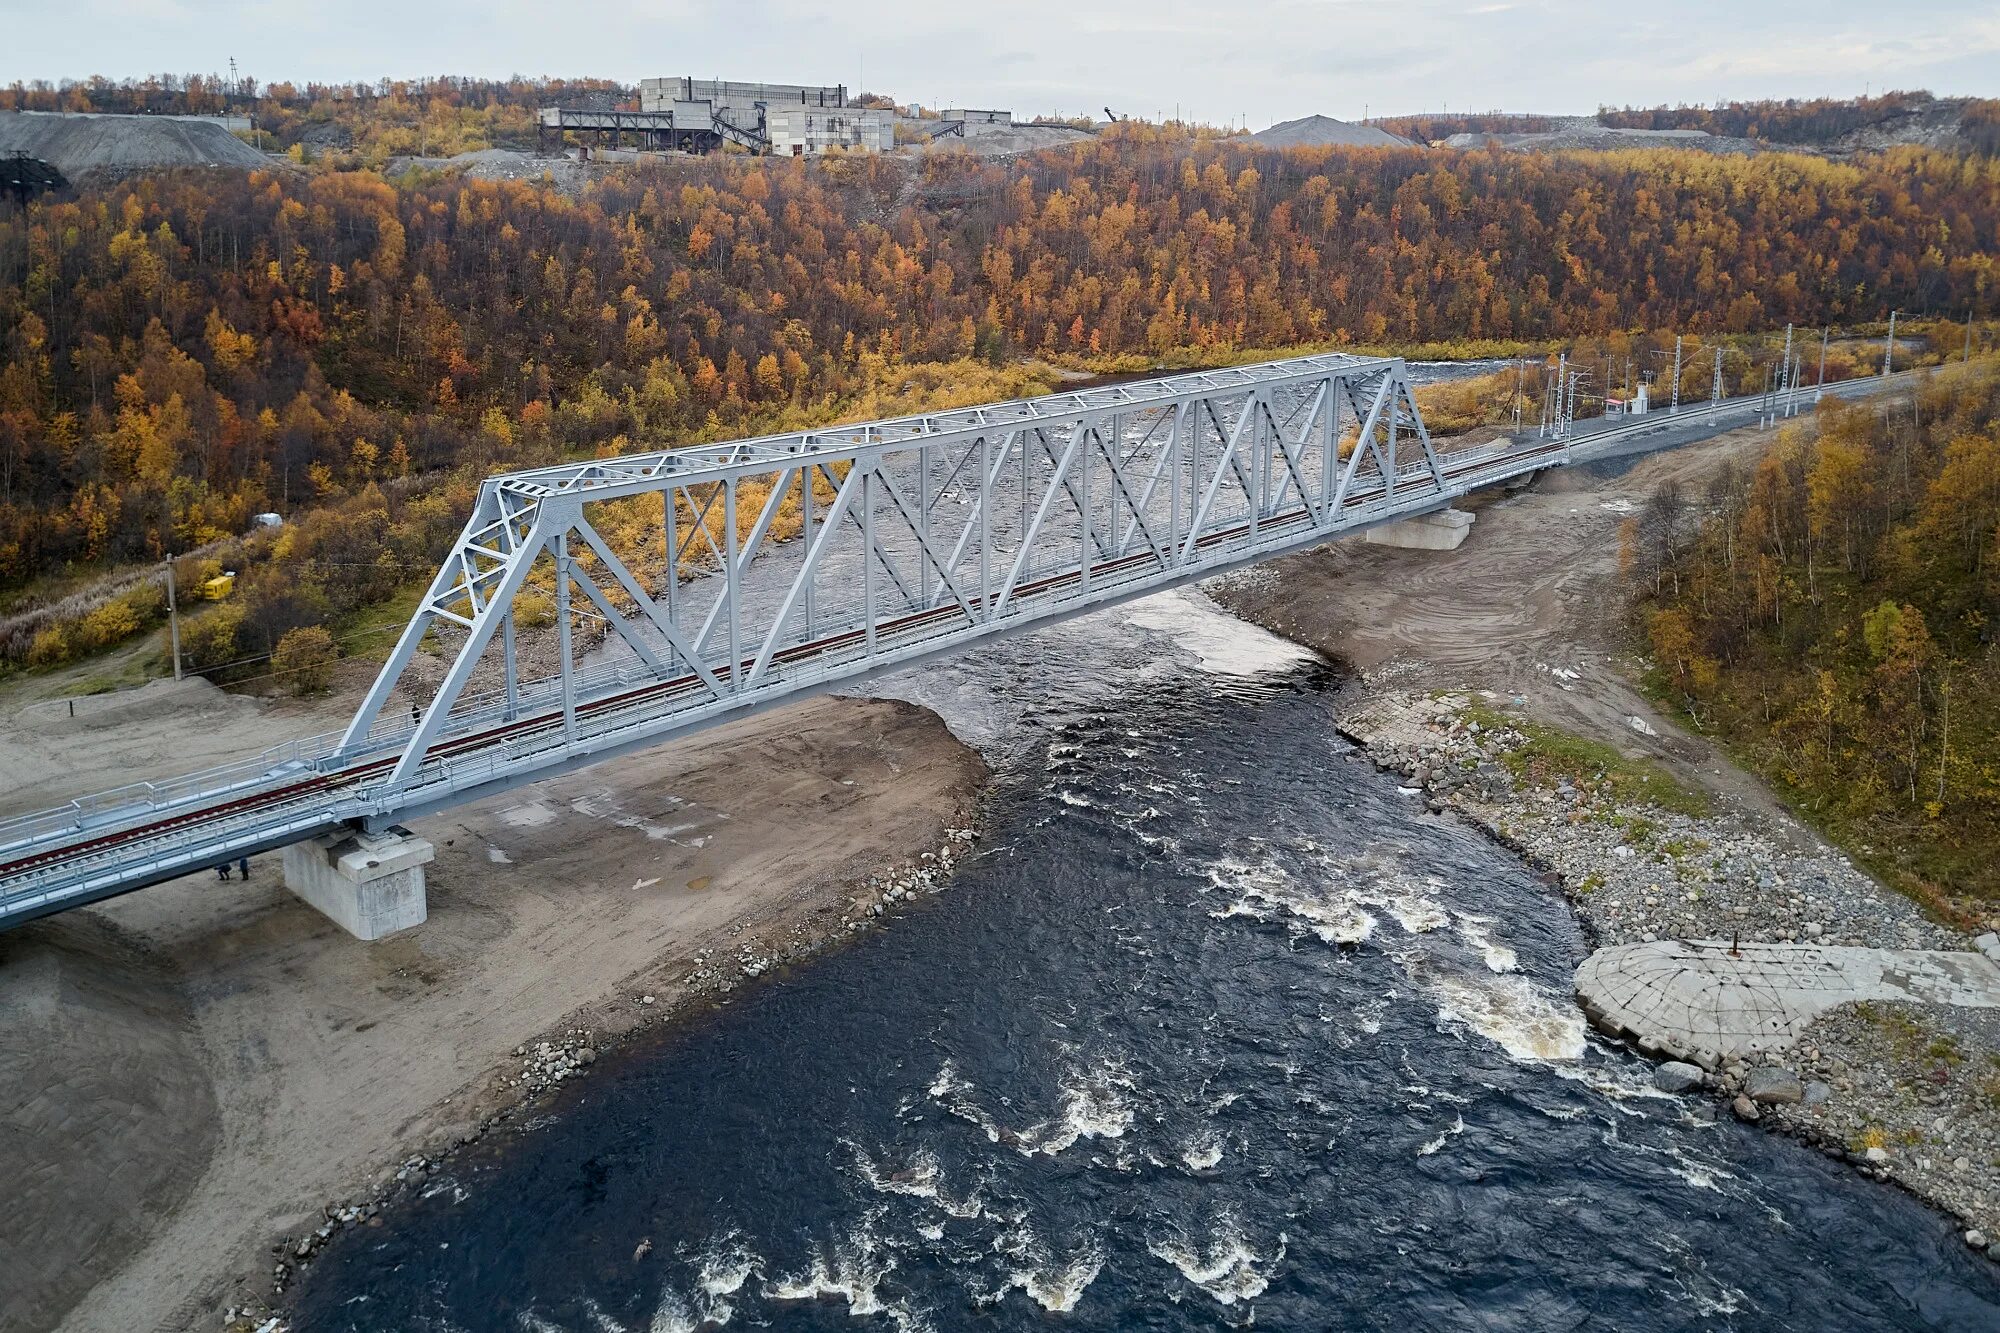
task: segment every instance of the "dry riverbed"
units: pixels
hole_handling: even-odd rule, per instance
[[[819,699],[414,823],[436,846],[425,925],[371,945],[355,940],[283,889],[277,855],[256,858],[249,885],[196,876],[0,935],[0,1176],[14,1182],[0,1238],[0,1329],[122,1330],[257,1327],[271,1298],[336,1228],[365,1224],[400,1191],[425,1188],[450,1150],[529,1114],[547,1089],[573,1079],[610,1044],[694,1010],[940,886],[967,846],[985,766],[927,710],[893,702]],[[277,704],[186,686],[150,689],[146,697],[9,717],[0,805],[12,810],[250,752],[337,717],[338,705]]]
[[[1523,853],[1567,895],[1596,945],[1689,938],[1971,950],[1972,940],[1878,883],[1781,808],[1757,780],[1651,707],[1633,684],[1617,569],[1618,525],[1669,477],[1694,494],[1725,460],[1744,467],[1773,437],[1746,429],[1618,469],[1558,471],[1521,494],[1481,497],[1470,539],[1456,552],[1407,551],[1342,541],[1208,584],[1212,596],[1242,616],[1350,663],[1359,677],[1343,728],[1435,811],[1456,813]],[[1842,1006],[1813,1021],[1795,1047],[1757,1068],[1737,1063],[1705,1074],[1686,1091],[1713,1093],[1702,1114],[1736,1114],[1791,1133],[1877,1177],[1894,1181],[1963,1218],[1969,1243],[2000,1253],[2000,1012],[1900,1003]]]

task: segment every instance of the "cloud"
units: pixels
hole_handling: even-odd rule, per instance
[[[339,81],[444,73],[590,75],[625,79],[686,73],[869,86],[909,100],[1077,112],[1108,104],[1143,115],[1174,108],[1215,122],[1245,116],[1255,125],[1315,112],[1344,116],[1453,108],[1589,111],[1600,105],[1860,93],[1864,84],[1982,93],[2000,88],[2000,19],[1989,0],[1926,0],[1921,26],[1876,0],[1693,0],[1638,12],[1582,0],[1227,0],[1014,0],[999,6],[940,5],[934,0],[880,0],[860,10],[829,8],[820,0],[599,0],[584,22],[552,19],[548,5],[527,0],[348,0],[337,6],[293,0],[0,0],[0,80],[225,70],[230,57],[256,78]]]

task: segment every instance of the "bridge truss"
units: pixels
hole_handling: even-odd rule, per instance
[[[382,826],[1001,636],[1147,594],[1386,521],[1434,510],[1469,491],[1567,460],[1560,441],[1501,442],[1441,457],[1431,446],[1401,360],[1319,356],[1151,380],[894,420],[550,467],[494,477],[346,731],[177,783],[133,788],[0,824],[0,926],[161,881],[231,856],[288,844],[349,823]],[[524,672],[520,622],[553,611],[555,669]]]

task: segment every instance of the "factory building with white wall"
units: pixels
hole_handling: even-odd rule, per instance
[[[818,156],[835,147],[843,151],[888,152],[895,147],[894,112],[862,108],[827,108],[773,105],[765,110],[765,125],[772,153],[777,156]]]

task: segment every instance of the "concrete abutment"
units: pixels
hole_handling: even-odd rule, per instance
[[[1400,548],[1444,551],[1457,549],[1466,540],[1476,516],[1472,513],[1454,508],[1447,508],[1414,517],[1381,524],[1370,528],[1363,534],[1366,543]]]
[[[399,825],[377,833],[348,829],[287,847],[283,859],[285,883],[291,891],[361,940],[370,941],[422,924],[427,916],[425,866],[435,858],[434,845]]]

